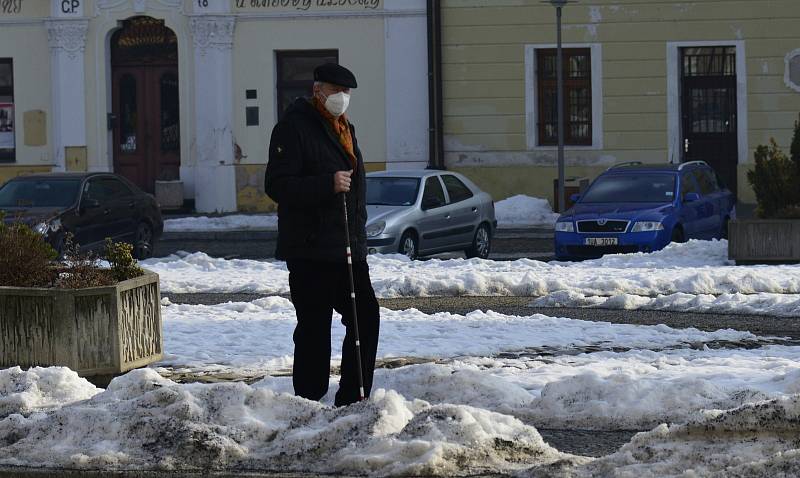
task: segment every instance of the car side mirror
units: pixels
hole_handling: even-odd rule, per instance
[[[571,202],[575,203],[579,201],[581,197],[581,194],[571,194],[569,198]]]
[[[699,194],[695,192],[690,192],[692,193],[687,193],[684,197],[684,202],[686,203],[699,201],[701,198]]]

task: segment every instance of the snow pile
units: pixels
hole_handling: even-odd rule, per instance
[[[641,309],[707,313],[764,315],[774,317],[800,317],[800,294],[773,294],[769,293],[747,294],[723,294],[718,296],[703,294],[698,295],[681,293],[663,295],[653,298],[629,294],[622,294],[609,297],[589,296],[573,291],[560,291],[536,299],[530,303],[530,307],[592,307],[610,309]]]
[[[560,214],[554,213],[549,203],[546,199],[536,198],[523,195],[516,195],[495,203],[495,214],[499,228],[510,227],[542,226],[553,227]]]
[[[109,469],[159,469],[163,470],[216,469],[258,469],[264,471],[369,474],[459,475],[490,471],[512,471],[566,459],[576,463],[587,462],[561,453],[545,444],[538,432],[514,418],[467,406],[433,405],[420,400],[408,401],[396,393],[377,390],[369,401],[337,409],[289,395],[240,383],[178,385],[145,368],[115,379],[106,390],[87,401],[31,416],[12,415],[0,422],[0,465]]]
[[[216,217],[208,217],[204,216],[196,217],[187,217],[172,219],[168,219],[164,221],[164,232],[185,232],[218,231],[257,230],[277,230],[277,215],[273,214],[266,215],[232,215]]]
[[[0,369],[0,419],[14,413],[26,415],[38,411],[57,407],[89,398],[102,391],[81,377],[73,371],[64,367],[52,367],[48,368],[34,367],[24,372],[19,366],[6,369]]]
[[[289,295],[288,272],[285,263],[250,260],[214,258],[202,252],[191,253],[179,252],[166,257],[140,261],[143,267],[159,274],[161,291],[169,293],[231,293],[244,292]]]
[[[601,258],[574,263],[566,262],[555,262],[551,264],[559,264],[577,268],[585,268],[594,269],[598,268],[615,269],[633,268],[644,269],[677,269],[728,266],[734,266],[735,262],[728,259],[728,240],[712,240],[708,241],[692,239],[684,243],[671,243],[663,249],[650,253],[613,254],[606,255]],[[765,268],[763,266],[754,266],[753,269]]]
[[[381,337],[378,358],[413,357],[436,359],[464,356],[489,356],[503,352],[550,353],[573,353],[583,351],[639,348],[655,350],[723,341],[755,344],[762,340],[748,332],[729,330],[706,332],[691,328],[675,329],[663,325],[651,326],[605,323],[535,315],[524,317],[506,315],[490,311],[477,311],[464,315],[446,313],[426,314],[414,309],[397,311],[383,308],[381,312]],[[171,304],[162,307],[165,359],[158,365],[197,371],[225,371],[248,375],[291,369],[293,349],[292,336],[296,322],[294,307],[289,300],[281,297],[267,297],[256,301],[208,305]],[[337,313],[333,320],[332,339],[334,360],[341,359],[341,345],[345,329],[339,323],[339,317]]]
[[[800,266],[729,266],[726,257],[726,243],[722,241],[692,241],[684,244],[676,244],[656,253],[612,256],[581,263],[547,263],[526,259],[514,261],[492,261],[476,259],[462,259],[411,261],[399,255],[369,257],[373,286],[379,297],[485,295],[545,296],[556,292],[569,291],[590,296],[612,296],[624,294],[653,297],[679,293],[698,295],[777,293],[782,294],[800,294]],[[143,266],[161,275],[161,291],[174,293],[197,292],[245,292],[271,294],[288,294],[288,274],[285,263],[248,260],[229,260],[212,258],[202,253],[184,254],[143,261]]]
[[[659,353],[636,351],[622,353],[602,352],[573,356],[506,358],[469,358],[452,361],[376,371],[375,387],[397,390],[402,396],[420,398],[429,402],[471,405],[514,416],[526,423],[545,428],[570,428],[607,430],[651,428],[661,423],[679,423],[694,418],[703,409],[729,409],[748,403],[800,393],[800,347],[768,347],[754,350],[678,350]],[[263,386],[282,391],[291,391],[291,378],[271,378],[263,382]],[[335,391],[333,380],[331,390]]]
[[[580,477],[587,476],[683,477],[690,476],[751,477],[800,476],[800,394],[768,401],[747,405],[728,411],[708,411],[703,418],[681,425],[662,425],[647,433],[640,433],[616,453],[560,475]],[[544,470],[529,476],[552,476]]]

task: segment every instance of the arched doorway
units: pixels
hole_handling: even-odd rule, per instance
[[[178,65],[178,49],[176,34],[164,25],[164,21],[144,16],[137,16],[124,21],[121,28],[111,37],[112,111],[114,119],[113,136],[114,170],[132,181],[145,191],[153,193],[156,180],[179,180],[180,154],[180,135]]]

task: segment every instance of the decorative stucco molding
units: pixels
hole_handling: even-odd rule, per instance
[[[205,55],[209,49],[216,49],[222,51],[231,51],[233,44],[236,19],[230,16],[198,16],[191,19],[191,29],[195,47],[199,51],[201,55]]]
[[[786,55],[785,60],[785,65],[784,82],[787,87],[797,92],[800,92],[800,67],[798,67],[798,73],[797,77],[793,79],[791,75],[791,64],[793,61],[800,62],[800,49],[795,49]]]
[[[51,51],[65,51],[71,59],[77,58],[78,53],[84,54],[87,34],[89,26],[88,20],[50,20],[45,22],[48,32],[48,41]]]

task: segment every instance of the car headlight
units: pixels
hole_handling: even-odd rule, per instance
[[[383,233],[385,229],[386,225],[385,221],[378,221],[367,226],[366,227],[366,233],[367,237],[374,237],[379,235]]]
[[[41,235],[45,235],[48,233],[49,229],[49,224],[48,224],[44,222],[36,224],[33,228],[33,231]]]
[[[34,232],[45,236],[52,232],[57,232],[61,227],[61,223],[59,219],[55,219],[49,222],[42,222],[37,224],[32,228]]]
[[[650,232],[663,230],[665,228],[661,222],[649,221],[642,221],[636,223],[632,229],[632,232]]]
[[[555,230],[558,232],[574,232],[574,225],[572,221],[567,221],[563,222],[557,222],[555,225]]]

